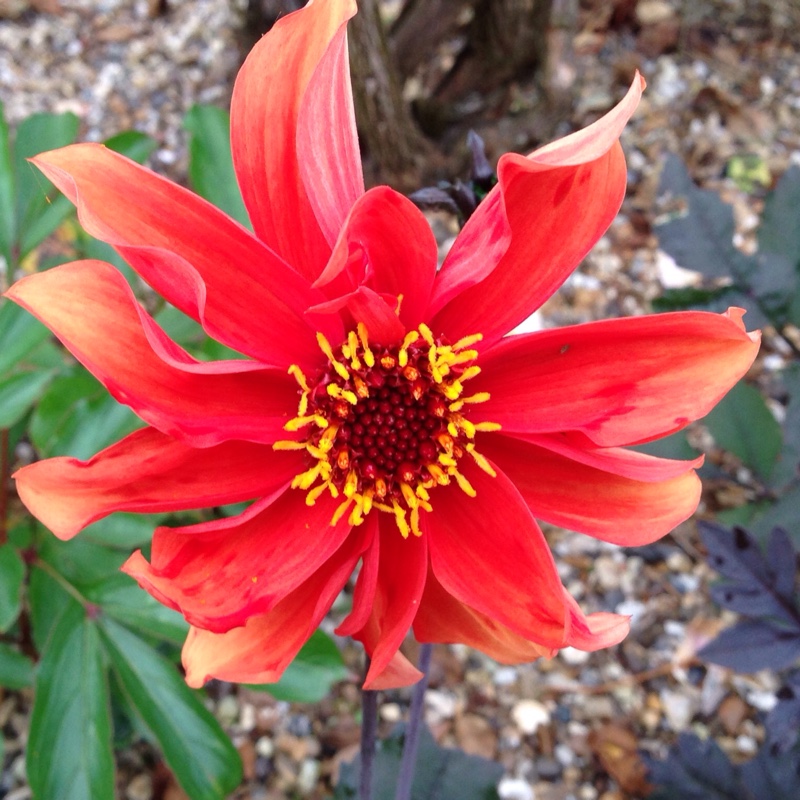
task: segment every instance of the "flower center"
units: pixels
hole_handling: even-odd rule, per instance
[[[469,406],[490,399],[486,391],[465,396],[465,383],[480,372],[472,346],[482,339],[480,334],[466,337],[451,345],[436,338],[425,324],[407,334],[400,346],[371,348],[366,328],[361,322],[336,351],[320,332],[316,338],[329,363],[315,380],[309,380],[295,364],[289,370],[302,389],[297,416],[284,425],[287,431],[305,432],[304,440],[275,442],[274,449],[306,450],[311,460],[309,468],[295,477],[291,487],[307,490],[306,503],[311,506],[325,492],[342,499],[330,523],[335,524],[346,514],[351,525],[359,525],[373,507],[393,515],[402,536],[421,535],[420,512],[431,511],[430,488],[455,482],[469,497],[476,492],[458,468],[459,460],[467,453],[487,474],[496,475],[490,464],[474,447],[475,432],[500,430],[499,424],[488,422],[474,424],[465,416]]]

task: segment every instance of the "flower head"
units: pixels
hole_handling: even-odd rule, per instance
[[[434,238],[424,216],[409,200],[386,186],[363,191],[344,34],[355,0],[317,0],[283,19],[256,45],[239,74],[232,99],[232,145],[235,169],[255,233],[249,232],[202,199],[97,144],[81,144],[42,154],[33,161],[76,205],[83,228],[112,245],[157,292],[246,359],[199,363],[168,337],[138,303],[116,268],[97,260],[78,261],[19,281],[7,294],[42,320],[117,399],[130,407],[148,424],[88,461],[53,457],[17,472],[19,494],[30,510],[64,540],[112,511],[160,512],[255,500],[240,516],[155,531],[150,561],[137,551],[123,569],[193,625],[183,652],[188,681],[197,686],[210,677],[253,682],[276,681],[359,565],[351,611],[337,631],[362,641],[371,657],[367,688],[407,685],[419,675],[397,650],[411,627],[419,641],[465,642],[508,664],[533,659],[567,645],[589,650],[619,642],[628,630],[627,618],[608,613],[585,615],[565,591],[536,518],[626,546],[652,542],[692,514],[699,500],[698,461],[669,461],[623,448],[674,432],[704,415],[747,370],[758,350],[758,335],[746,333],[738,309],[721,315],[694,312],[630,318],[506,336],[562,283],[613,220],[623,198],[627,174],[618,136],[638,103],[644,82],[637,76],[621,103],[594,125],[525,156],[507,153],[498,164],[499,181],[465,226],[439,271]]]

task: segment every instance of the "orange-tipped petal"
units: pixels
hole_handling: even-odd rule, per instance
[[[562,587],[550,549],[522,497],[506,475],[499,471],[495,478],[463,459],[458,466],[476,492],[476,497],[469,497],[456,485],[437,487],[432,512],[421,516],[429,543],[432,569],[436,577],[447,592],[461,602],[504,625],[524,638],[549,647],[559,647],[564,640],[566,616]]]
[[[45,323],[74,355],[102,383],[117,400],[131,407],[139,416],[164,433],[180,438],[195,446],[209,446],[232,438],[269,443],[286,436],[283,427],[297,403],[296,383],[284,371],[241,360],[199,363],[173,342],[139,305],[124,278],[114,267],[103,262],[86,260],[71,263],[19,280],[5,294]]]
[[[565,590],[565,596],[569,611],[569,628],[566,644],[583,651],[590,652],[616,645],[626,637],[630,629],[630,617],[606,612],[598,612],[585,616],[575,600]]]
[[[296,452],[274,452],[270,446],[234,441],[203,449],[193,448],[152,428],[144,428],[133,433],[86,461],[65,457],[52,458],[23,467],[14,475],[19,496],[28,509],[60,539],[69,539],[87,525],[115,511],[157,512],[209,507],[248,500],[258,496],[265,496],[286,485],[301,468],[301,456]]]
[[[385,688],[390,685],[408,685],[393,682],[405,675],[411,683],[419,679],[419,673],[406,670],[403,661],[393,659],[410,629],[418,609],[425,583],[428,560],[428,543],[426,538],[409,535],[406,539],[401,536],[393,519],[386,514],[379,518],[380,540],[378,577],[370,616],[364,628],[353,634],[354,638],[362,642],[371,659],[369,670],[364,683],[364,689]]]
[[[701,484],[690,461],[682,473],[664,480],[647,482],[636,480],[583,464],[540,446],[502,435],[490,434],[481,440],[479,451],[506,473],[524,498],[534,516],[549,523],[591,535],[602,540],[626,546],[637,546],[651,543],[669,532],[694,513],[700,500]]]
[[[346,50],[346,22],[356,11],[355,0],[318,0],[280,19],[250,52],[236,80],[231,104],[231,134],[233,161],[244,201],[257,236],[302,274],[312,281],[320,274],[351,205],[363,191]]]
[[[202,198],[99,144],[79,144],[40,154],[32,161],[76,206],[83,229],[115,247],[139,274],[169,302],[202,324],[210,335],[244,353],[275,365],[303,364],[308,353],[313,352],[314,333],[302,316],[308,306],[323,299],[321,294],[248,231]],[[341,327],[331,318],[323,332],[335,338],[341,335]]]
[[[471,418],[476,422],[486,419],[501,424],[504,432],[527,434],[578,431],[598,446],[605,447],[634,444],[672,433],[705,415],[747,371],[759,350],[760,333],[746,333],[740,309],[731,309],[726,313],[684,312],[609,320],[509,337],[481,357],[482,372],[469,387],[491,392],[491,399],[477,407]]]
[[[194,627],[190,631],[183,649],[182,658],[189,686],[199,687],[212,678],[234,682],[269,683],[278,681],[301,647],[318,626],[350,576],[368,541],[363,528],[356,528],[342,545],[318,570],[267,613],[251,617],[244,625],[223,633],[215,633]]]
[[[270,610],[311,576],[337,551],[347,537],[351,526],[343,519],[332,527],[331,519],[340,501],[324,495],[311,507],[306,506],[303,492],[288,490],[276,497],[257,501],[242,515],[180,528],[158,528],[154,534],[150,564],[137,550],[121,568],[137,580],[141,586],[163,602],[180,611],[191,624],[217,632],[223,632],[243,624],[252,617]]]
[[[546,647],[524,638],[490,617],[474,610],[452,596],[444,589],[431,571],[428,576],[423,597],[414,624],[414,634],[417,641],[436,643],[462,643],[479,650],[501,663],[514,664],[533,661],[542,656],[551,656],[554,651],[552,647]]]
[[[627,181],[625,160],[618,140],[624,126],[637,107],[644,84],[638,73],[627,94],[615,108],[588,128],[527,155],[505,154],[498,164],[498,185],[490,192],[466,224],[437,275],[431,307],[435,315],[432,327],[454,340],[479,330],[488,344],[495,341],[533,313],[566,279],[612,222],[622,202]]]

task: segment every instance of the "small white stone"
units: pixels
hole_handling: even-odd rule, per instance
[[[518,675],[518,671],[515,667],[503,666],[495,670],[493,677],[493,682],[498,686],[508,686],[512,685],[517,681]]]
[[[585,664],[590,659],[590,654],[587,652],[579,650],[573,647],[565,647],[559,651],[559,657],[566,663],[573,666],[577,666]]]
[[[320,766],[319,762],[311,758],[307,758],[302,761],[298,775],[296,785],[301,794],[306,795],[310,794],[316,789],[320,774]]]
[[[379,713],[381,719],[386,722],[394,723],[399,721],[401,717],[401,711],[400,706],[396,703],[386,703],[381,706]]]
[[[541,703],[534,700],[521,700],[515,704],[511,712],[512,718],[520,731],[528,735],[534,734],[539,727],[550,722],[550,711]]]
[[[249,703],[242,704],[238,726],[242,731],[247,732],[251,731],[255,728],[257,719],[256,710],[253,704]]]
[[[665,717],[672,731],[683,731],[689,726],[696,710],[696,705],[692,698],[686,694],[685,689],[681,692],[664,689],[660,694],[660,698]]]
[[[736,744],[739,751],[744,754],[749,755],[754,755],[759,747],[754,737],[747,735],[741,735],[736,738]]]
[[[273,740],[266,736],[262,736],[256,741],[255,746],[256,754],[260,757],[267,759],[271,758],[273,756],[275,748]]]
[[[499,797],[503,800],[535,800],[535,794],[533,789],[524,779],[516,778],[504,777],[500,782],[497,789]]]

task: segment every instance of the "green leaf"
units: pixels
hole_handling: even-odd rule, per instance
[[[60,540],[48,533],[42,540],[39,547],[39,556],[69,583],[82,588],[92,586],[115,574],[126,559],[126,553],[98,545],[79,537],[67,542]]]
[[[651,455],[663,458],[682,460],[689,460],[697,458],[699,452],[689,444],[685,432],[680,431],[665,437],[644,444],[636,445],[631,449]]]
[[[0,642],[0,687],[15,690],[30,687],[33,683],[33,676],[34,666],[32,661],[10,645]]]
[[[166,761],[186,793],[194,800],[221,800],[238,786],[242,778],[242,768],[237,751],[214,718],[203,705],[196,694],[188,688],[174,667],[138,637],[109,618],[103,617],[100,624],[111,665],[127,698],[156,738]]]
[[[800,266],[800,167],[793,165],[783,175],[773,191],[766,198],[760,226],[758,232],[758,240],[759,250],[785,255],[796,268]]]
[[[98,382],[81,367],[73,367],[69,373],[53,380],[32,415],[29,432],[33,443],[42,456],[70,455],[84,460],[142,425],[141,420],[128,408],[117,403]]]
[[[427,727],[422,726],[420,730],[418,757],[412,787],[411,800],[497,800],[498,795],[496,787],[505,771],[501,764],[454,749],[439,747]],[[387,739],[380,742],[373,766],[372,796],[376,798],[394,798],[401,760],[404,735],[404,725],[398,725]],[[334,795],[334,800],[350,800],[357,797],[360,765],[360,760],[357,756],[353,762],[341,764],[340,779]]]
[[[0,546],[0,632],[6,632],[14,623],[19,615],[22,596],[22,590],[25,573],[25,565],[16,548],[9,544]]]
[[[744,464],[751,468],[764,480],[769,480],[774,470],[782,444],[781,428],[758,390],[744,382],[739,382],[703,420],[718,445],[741,459]]]
[[[35,698],[27,747],[27,773],[35,800],[84,800],[114,797],[114,763],[111,745],[111,728],[107,681],[97,628],[80,605],[73,603],[58,622],[53,631],[38,667],[35,688]]]
[[[51,373],[43,371],[35,372],[29,371],[13,375],[0,381],[0,428],[9,428],[23,416],[42,393],[52,377]]]
[[[60,225],[62,221],[74,211],[72,204],[56,190],[52,183],[35,167],[26,160],[45,151],[61,147],[73,142],[77,136],[79,120],[74,114],[35,114],[22,122],[16,132],[14,148],[14,166],[17,183],[17,206],[18,234],[21,259]]]
[[[189,629],[188,624],[179,613],[163,605],[141,589],[133,579],[118,572],[86,592],[87,599],[102,607],[103,611],[117,621],[147,636],[164,639],[179,645],[183,644]]]
[[[230,120],[227,112],[216,107],[196,104],[187,113],[184,119],[184,126],[191,135],[189,149],[189,179],[195,191],[245,226],[250,227],[249,219],[237,183],[231,155],[230,136]]]
[[[312,635],[286,670],[278,683],[271,684],[255,685],[249,688],[267,691],[278,699],[293,702],[315,703],[327,696],[333,684],[344,679],[348,674],[340,653],[334,641],[324,632],[317,630]]]
[[[4,375],[52,335],[50,331],[23,308],[8,300],[1,300],[0,305],[0,376]]]
[[[50,574],[40,567],[31,568],[28,590],[28,597],[30,605],[32,636],[36,648],[40,653],[44,652],[50,637],[64,613],[76,603],[75,599],[67,592],[63,585],[54,579]]]
[[[115,135],[107,139],[104,143],[106,147],[127,157],[139,163],[142,164],[157,147],[157,142],[151,137],[143,133],[132,130],[128,130]]]
[[[759,188],[765,188],[770,186],[772,179],[768,162],[757,154],[744,154],[731,157],[726,166],[726,175],[743,191],[749,193]]]
[[[685,287],[665,290],[660,297],[655,298],[652,302],[653,309],[658,312],[667,312],[677,310],[697,308],[706,309],[713,303],[723,300],[735,290],[732,286],[724,286],[710,289],[694,287]]]
[[[88,526],[82,533],[82,538],[92,542],[128,552],[135,548],[141,547],[149,542],[155,529],[165,517],[165,515],[124,513],[115,513],[110,516],[102,519]]]
[[[15,205],[14,200],[15,186],[9,128],[5,119],[3,104],[0,100],[0,252],[12,269],[14,262],[12,250],[15,239],[16,228]]]
[[[800,485],[796,485],[788,490],[762,514],[755,518],[751,524],[750,529],[763,543],[775,527],[781,527],[788,533],[796,548],[800,549],[800,502]]]

